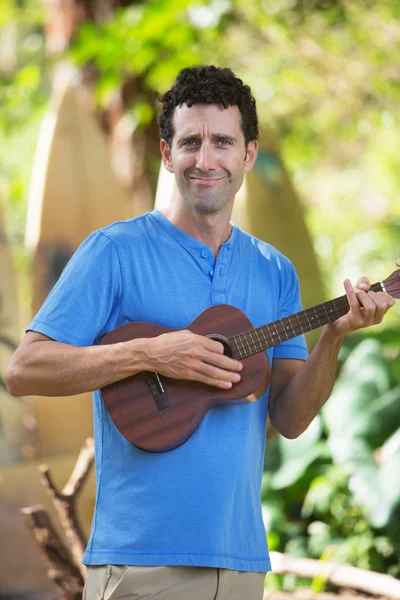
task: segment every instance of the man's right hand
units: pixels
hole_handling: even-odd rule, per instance
[[[223,345],[219,342],[187,330],[181,330],[163,334],[154,338],[148,339],[147,352],[150,370],[172,378],[193,380],[224,389],[230,389],[233,384],[238,382],[241,378],[239,373],[243,367],[242,363],[225,355]]]

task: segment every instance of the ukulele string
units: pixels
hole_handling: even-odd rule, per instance
[[[307,310],[260,327],[232,337],[230,340],[235,342],[239,352],[245,352],[249,356],[265,349],[265,344],[271,347],[300,335],[325,324],[334,321],[347,311],[339,313],[339,310],[347,309],[348,305],[345,296]],[[332,319],[326,308],[331,302],[335,308],[337,315]],[[254,339],[254,333],[258,339]],[[287,323],[290,327],[285,327]],[[296,319],[293,325],[293,319]]]
[[[234,335],[229,341],[235,343],[238,351],[243,358],[259,352],[265,349],[265,343],[268,348],[293,338],[331,322],[347,313],[347,310],[339,314],[339,310],[348,309],[349,306],[347,296],[342,296],[338,298],[305,310],[300,313],[283,318],[281,322],[289,323],[290,327],[285,329],[284,325],[276,321],[241,334]],[[390,291],[398,291],[399,287],[398,283],[395,279],[393,282],[389,281],[385,288],[386,292],[390,295]],[[332,304],[336,308],[337,316],[333,319],[331,319],[325,308]],[[293,326],[290,320],[296,317],[296,324]],[[272,327],[277,331],[272,334],[268,332]],[[254,332],[257,337],[255,341],[253,337]],[[260,340],[258,333],[262,335],[262,340]],[[267,336],[264,332],[263,329],[267,329]],[[375,284],[375,286],[379,285],[381,290],[381,283]],[[317,319],[318,325],[315,324],[315,318]],[[286,332],[290,329],[290,335]],[[299,315],[304,315],[300,318],[299,319]],[[250,342],[247,336],[250,336]],[[244,356],[241,354],[245,352]]]

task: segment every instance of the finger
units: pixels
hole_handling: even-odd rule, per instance
[[[219,368],[235,372],[239,372],[243,369],[243,365],[240,361],[236,360],[224,355],[217,355],[213,353],[208,352],[204,356],[204,362],[211,364]]]
[[[349,311],[348,315],[349,323],[353,329],[357,329],[364,326],[364,317],[361,311],[361,306],[358,297],[360,295],[368,296],[365,292],[361,291],[356,292],[351,283],[349,279],[344,280],[344,285],[349,305]]]
[[[236,371],[242,370],[243,366],[241,362],[237,360],[231,358],[223,354],[224,350],[223,344],[217,341],[216,341],[214,346],[214,340],[208,338],[204,338],[206,341],[204,348],[207,352],[207,356],[204,355],[204,360],[225,369]]]
[[[376,305],[376,309],[374,319],[374,323],[380,323],[383,319],[384,316],[389,309],[393,306],[395,302],[393,298],[389,295],[382,292],[375,293],[370,291],[368,295],[374,301]]]
[[[344,280],[344,286],[349,305],[350,311],[353,310],[359,310],[359,303],[357,298],[356,293],[349,279],[345,279],[347,280]]]
[[[229,381],[233,383],[240,381],[241,377],[239,373],[219,368],[214,366],[207,363],[203,363],[198,367],[198,372],[202,373],[216,380]]]
[[[360,304],[360,313],[362,321],[362,326],[368,326],[373,325],[375,316],[377,310],[377,306],[371,294],[360,290],[356,290],[356,296]]]
[[[381,322],[386,311],[386,302],[379,298],[375,292],[369,292],[367,295],[369,300],[373,302],[374,308],[373,312],[371,311],[372,319],[373,323],[377,323]]]
[[[211,352],[219,354],[223,354],[224,352],[224,347],[222,343],[220,342],[204,336],[198,336],[202,339],[203,347],[207,350]]]
[[[364,277],[360,277],[355,287],[362,290],[367,291],[370,289],[371,285],[371,284],[368,278]]]
[[[195,380],[213,387],[216,387],[222,389],[226,389],[224,390],[230,389],[233,387],[233,383],[231,382],[220,380],[216,380],[205,376],[201,376],[199,375]]]
[[[234,372],[218,368],[206,363],[201,363],[198,367],[197,376],[198,374],[198,380],[202,381],[205,383],[219,387],[229,388],[232,387],[232,384],[239,382],[241,378],[239,374]]]

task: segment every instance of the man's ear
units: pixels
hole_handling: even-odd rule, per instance
[[[162,159],[163,164],[166,169],[171,173],[174,173],[173,163],[172,162],[171,149],[168,143],[165,139],[161,139],[160,142],[160,148]]]
[[[245,170],[244,168],[245,173],[248,173],[253,167],[255,163],[257,157],[258,151],[258,147],[259,145],[257,140],[253,140],[248,143],[247,150],[245,160]]]

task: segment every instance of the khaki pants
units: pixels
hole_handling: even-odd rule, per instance
[[[265,573],[244,572],[225,569],[198,567],[149,567],[102,565],[102,566],[87,566],[87,579],[84,590],[83,600],[200,600],[262,600],[263,596]]]

